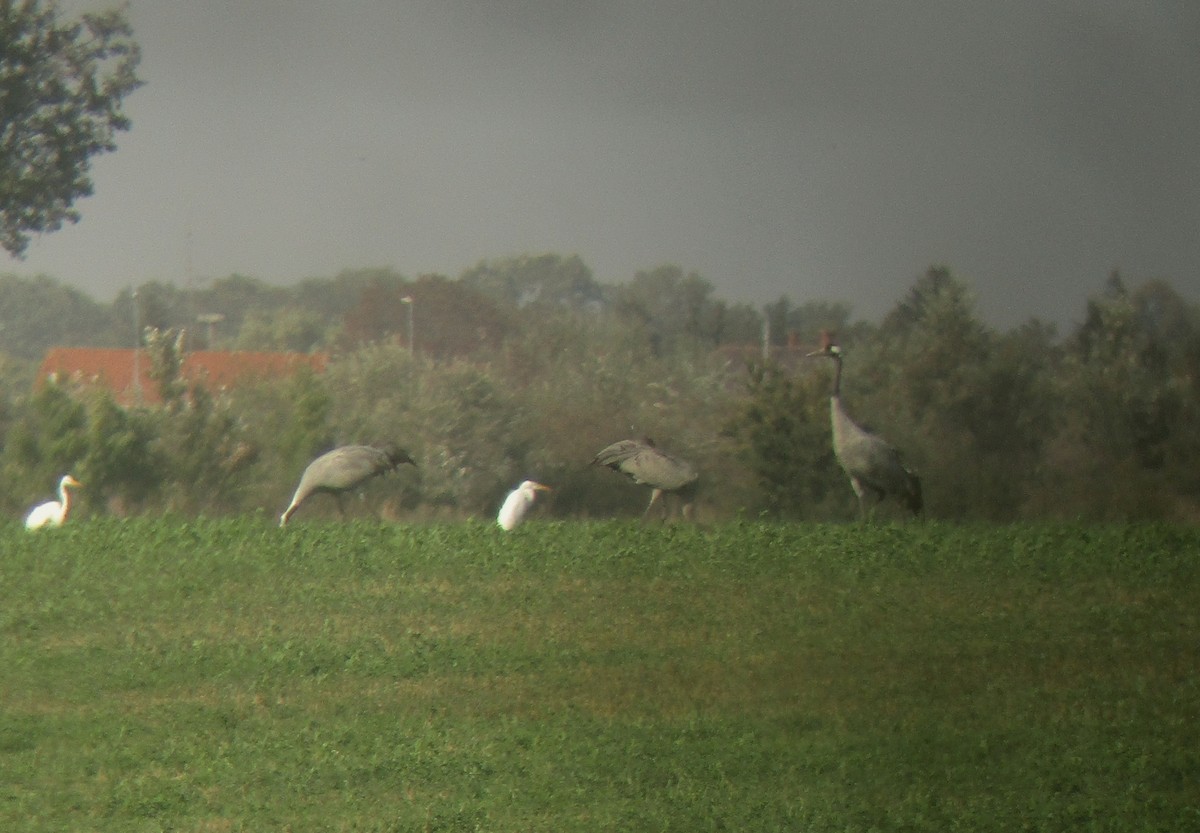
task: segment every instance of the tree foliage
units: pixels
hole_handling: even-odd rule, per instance
[[[772,516],[793,519],[812,519],[829,510],[827,500],[835,493],[840,475],[830,442],[829,399],[829,381],[823,374],[806,372],[795,374],[781,365],[769,363],[751,366],[746,385],[746,396],[738,413],[724,427],[726,434],[736,439],[743,449],[742,461],[754,472],[761,497],[761,510]],[[843,500],[845,511],[849,511],[849,500]]]
[[[1090,517],[1157,517],[1191,513],[1200,497],[1200,481],[1195,464],[1200,447],[1195,427],[1200,416],[1197,359],[1200,355],[1200,327],[1196,311],[1161,281],[1153,281],[1130,291],[1118,273],[1112,273],[1103,292],[1088,300],[1084,322],[1064,345],[1057,394],[1062,413],[1052,436],[1047,480],[1068,515]]]
[[[852,337],[852,311],[849,305],[841,302],[813,301],[796,304],[786,295],[765,306],[764,313],[766,317],[770,344],[777,346],[786,345],[795,338],[805,339],[822,330],[836,333],[844,340]]]
[[[574,258],[539,256],[481,263],[458,280],[432,275],[410,280],[388,269],[357,270],[284,288],[233,275],[199,291],[156,283],[125,291],[106,307],[48,279],[0,278],[0,317],[0,428],[4,441],[0,503],[15,513],[75,466],[89,484],[79,497],[86,512],[261,512],[278,515],[308,460],[337,444],[394,442],[407,447],[419,464],[372,486],[373,509],[390,518],[492,516],[506,491],[527,477],[555,485],[539,512],[564,517],[638,516],[646,502],[646,490],[588,462],[598,449],[618,439],[647,436],[700,469],[699,511],[709,519],[747,513],[797,519],[852,519],[854,495],[832,455],[829,419],[830,364],[802,360],[822,329],[835,330],[844,351],[843,400],[853,419],[893,443],[922,477],[929,516],[954,519],[1087,518],[1200,518],[1200,310],[1161,280],[1130,287],[1117,274],[1085,305],[1082,323],[1064,337],[1035,319],[1001,333],[980,320],[968,282],[941,265],[923,273],[879,323],[855,320],[844,303],[782,299],[767,306],[774,348],[761,360],[763,319],[754,309],[723,303],[703,277],[671,266],[637,274],[628,284],[589,289],[590,273]],[[33,344],[90,343],[130,346],[136,322],[166,325],[146,340],[163,406],[123,408],[108,395],[71,384],[31,387]],[[181,335],[196,324],[197,311],[229,311],[217,341],[245,347],[309,349],[316,343],[333,354],[328,369],[219,392],[188,386],[178,375],[179,358],[201,340]],[[407,315],[415,311],[417,350],[409,351]]]
[[[30,502],[28,496],[50,493],[62,475],[76,469],[86,452],[86,434],[87,418],[85,406],[65,387],[54,384],[45,384],[32,396],[8,430],[3,449],[3,480],[7,487],[8,498],[5,502],[12,511],[22,509]]]
[[[0,275],[0,351],[15,357],[40,360],[47,349],[59,345],[98,345],[107,342],[111,312],[81,292],[44,276],[26,280],[7,275]]]
[[[687,273],[677,266],[670,265],[637,273],[632,281],[617,288],[615,306],[618,314],[638,323],[646,331],[652,351],[657,355],[665,355],[691,342],[712,346],[719,343],[724,304],[712,298],[713,286],[695,272]]]
[[[326,322],[318,313],[292,306],[286,306],[272,312],[252,312],[245,317],[233,343],[235,349],[243,350],[299,352],[306,353],[327,348],[337,339],[337,330]],[[223,342],[219,338],[207,345],[208,349],[217,349]]]
[[[154,443],[158,433],[152,411],[123,409],[106,390],[91,392],[86,401],[86,449],[80,462],[79,471],[87,488],[80,493],[81,500],[89,506],[123,515],[128,514],[132,507],[142,506],[149,501],[161,487],[166,474],[165,462],[155,450]]]
[[[510,330],[509,315],[499,304],[475,289],[440,275],[424,275],[414,282],[397,286],[375,283],[364,288],[359,301],[345,316],[342,340],[343,347],[352,348],[382,342],[392,342],[408,346],[412,337],[415,352],[438,358],[460,357],[480,351],[496,350]]]
[[[77,21],[63,21],[54,2],[25,0],[0,3],[0,245],[17,257],[26,251],[31,234],[57,231],[64,222],[76,222],[80,216],[74,202],[93,193],[90,168],[92,157],[116,149],[115,134],[131,126],[121,107],[126,96],[141,84],[135,73],[141,55],[122,8],[84,15]]]
[[[520,308],[530,305],[584,310],[603,302],[604,291],[589,269],[577,255],[565,258],[553,253],[533,256],[527,255],[483,261],[462,274],[460,280],[464,285],[477,290],[502,303]]]

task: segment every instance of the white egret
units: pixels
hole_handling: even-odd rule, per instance
[[[48,501],[37,506],[30,511],[25,520],[25,527],[29,530],[35,530],[47,527],[58,527],[63,525],[67,518],[71,507],[71,488],[78,488],[84,485],[68,473],[60,479],[58,490],[59,501]]]
[[[505,530],[511,530],[521,522],[534,504],[538,491],[550,491],[550,487],[532,480],[527,480],[522,483],[507,496],[498,514],[497,523]]]

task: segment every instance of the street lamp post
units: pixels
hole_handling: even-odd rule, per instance
[[[139,301],[139,295],[137,289],[132,289],[131,295],[134,336],[133,352],[132,383],[136,405],[142,405],[142,392],[140,376],[140,348],[142,335],[141,331]]]
[[[770,315],[770,305],[764,306],[762,332],[762,357],[765,363],[770,360],[771,338]]]
[[[414,336],[414,300],[412,296],[403,296],[400,300],[402,304],[407,305],[407,318],[408,342],[410,358],[415,357]]]

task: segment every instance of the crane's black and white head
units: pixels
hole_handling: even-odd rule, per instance
[[[806,357],[825,357],[835,359],[840,359],[842,355],[842,349],[836,342],[833,334],[827,330],[822,330],[820,334],[820,345],[818,349],[806,354]]]

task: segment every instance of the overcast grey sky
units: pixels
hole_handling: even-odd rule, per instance
[[[0,262],[0,272],[50,275],[106,301],[121,287],[150,280],[200,284],[236,272],[280,284],[370,265],[455,276],[481,259],[528,253],[578,254],[606,284],[668,262],[701,274],[723,299],[759,304],[778,298],[848,301],[858,316],[874,320],[893,306],[929,264],[947,264],[972,284],[987,320],[1006,327],[1036,315],[1069,327],[1114,267],[1132,283],[1165,277],[1190,300],[1200,300],[1200,5],[1192,0],[881,0],[697,0],[412,0],[131,0],[129,13],[144,54],[140,72],[147,84],[127,100],[134,127],[94,166],[95,196],[81,202],[82,223],[35,240],[25,261]],[[112,2],[62,2],[67,14]]]

